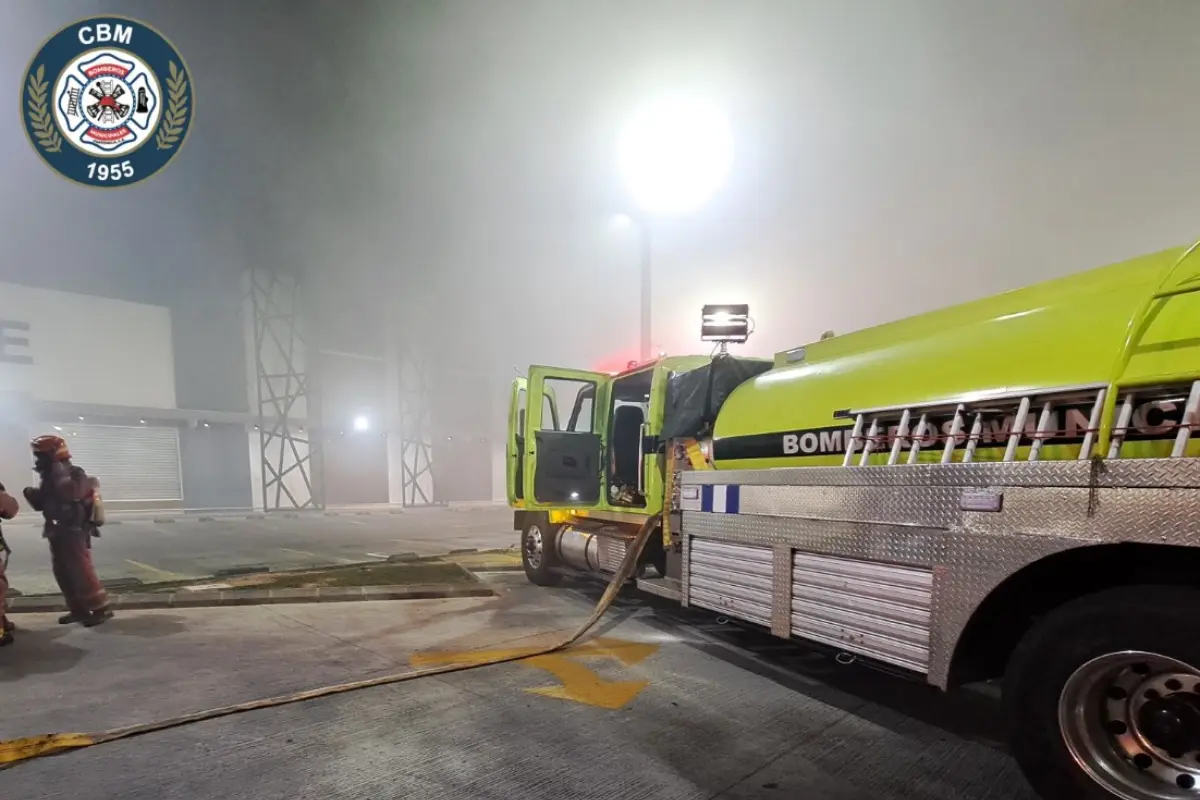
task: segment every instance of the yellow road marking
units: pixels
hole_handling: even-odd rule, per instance
[[[190,580],[192,576],[182,574],[165,570],[137,561],[125,558],[125,562],[137,568],[145,571],[155,576],[164,581]]]
[[[606,681],[581,663],[564,656],[555,654],[532,657],[521,663],[548,671],[561,681],[562,685],[524,690],[528,692],[613,710],[620,709],[630,702],[648,685],[648,681]]]
[[[514,648],[484,651],[470,651],[416,654],[409,659],[412,667],[478,663],[500,658],[519,658],[526,653],[530,656],[516,663],[546,671],[558,678],[562,685],[557,686],[526,689],[527,692],[614,710],[622,708],[630,702],[648,685],[648,681],[607,681],[576,659],[594,657],[613,657],[629,667],[640,663],[657,651],[660,645],[601,637],[560,652],[546,655],[537,655],[544,648],[532,647]]]

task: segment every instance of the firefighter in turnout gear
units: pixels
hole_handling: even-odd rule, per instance
[[[39,487],[26,487],[24,494],[31,507],[44,515],[44,536],[49,541],[54,575],[70,613],[59,618],[59,624],[79,623],[91,627],[102,623],[111,617],[107,595],[96,574],[91,557],[91,537],[99,535],[97,528],[99,497],[97,480],[88,476],[80,467],[73,465],[66,441],[60,436],[46,435],[33,439],[34,468],[40,477]]]
[[[16,626],[7,617],[7,592],[9,587],[6,575],[6,569],[10,551],[0,530],[0,648],[13,643],[13,632]],[[19,512],[19,503],[7,493],[4,486],[0,483],[0,520],[10,520]]]

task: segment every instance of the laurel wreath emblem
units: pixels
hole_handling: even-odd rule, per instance
[[[47,153],[57,153],[61,151],[63,140],[51,115],[47,104],[48,83],[45,79],[45,65],[39,65],[29,76],[27,87],[28,96],[26,110],[35,139],[39,147]]]
[[[174,61],[169,61],[169,77],[167,81],[168,97],[167,107],[155,138],[157,150],[173,149],[179,141],[189,116],[189,87],[186,72],[179,68]]]

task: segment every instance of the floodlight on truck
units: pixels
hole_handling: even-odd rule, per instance
[[[711,304],[703,306],[702,313],[701,340],[706,342],[731,343],[745,343],[751,332],[751,324],[748,304],[727,304],[721,305]]]

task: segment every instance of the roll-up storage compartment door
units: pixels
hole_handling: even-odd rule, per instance
[[[693,537],[690,541],[689,554],[689,605],[725,613],[732,617],[770,627],[772,618],[772,592],[773,552],[771,548],[707,540]]]
[[[106,503],[127,503],[178,505],[182,500],[179,434],[174,427],[88,425],[82,424],[44,423],[32,435],[56,432],[66,439],[72,454],[72,461],[99,480]]]

